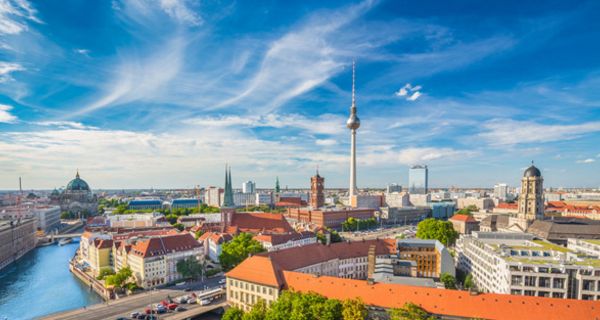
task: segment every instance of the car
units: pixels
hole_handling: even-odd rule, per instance
[[[188,310],[184,307],[179,306],[179,307],[176,308],[175,311],[180,312],[186,311]]]
[[[211,300],[207,299],[204,299],[200,300],[200,305],[202,306],[209,305],[211,302]]]
[[[197,299],[193,298],[189,298],[187,301],[188,304],[195,304],[197,303]]]
[[[116,318],[116,320],[129,320],[129,318],[123,317],[120,317]]]
[[[146,315],[144,314],[139,314],[137,317],[137,319],[146,319]]]
[[[172,303],[170,304],[166,307],[170,310],[175,310],[179,305],[175,303]]]
[[[186,292],[190,292],[192,290],[190,288],[186,288],[182,291]]]
[[[226,283],[226,279],[222,279],[217,282],[220,284],[225,284]]]
[[[133,312],[130,314],[130,318],[133,319],[137,319],[137,317],[142,313],[138,312]]]

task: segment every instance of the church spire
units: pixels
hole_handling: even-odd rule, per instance
[[[233,207],[235,206],[233,198],[233,193],[231,179],[231,168],[227,165],[226,164],[225,175],[225,188],[223,196],[223,207]]]
[[[80,177],[78,169],[77,168],[76,174],[76,178],[80,178]]]

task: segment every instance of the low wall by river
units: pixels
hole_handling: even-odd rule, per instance
[[[76,277],[87,285],[105,300],[109,300],[114,298],[114,295],[112,291],[104,287],[104,285],[96,279],[78,268],[74,264],[74,259],[69,262],[69,269]]]

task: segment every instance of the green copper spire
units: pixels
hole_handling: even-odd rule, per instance
[[[226,166],[225,181],[225,188],[223,197],[224,201],[222,206],[225,207],[233,207],[235,206],[233,198],[233,193],[231,179],[231,168]]]
[[[275,191],[276,193],[280,193],[280,185],[278,176],[277,175],[276,180]]]

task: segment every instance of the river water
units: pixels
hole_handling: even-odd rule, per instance
[[[18,261],[0,271],[0,320],[20,320],[31,319],[52,313],[81,307],[102,302],[101,298],[69,272],[68,262],[79,246],[78,241],[63,246],[53,245],[34,249]]]

